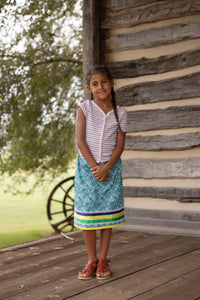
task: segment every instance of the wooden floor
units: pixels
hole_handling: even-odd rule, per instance
[[[129,299],[140,300],[194,300],[200,299],[200,238],[196,237],[192,237],[160,235],[129,231],[115,230],[114,229],[109,254],[113,276],[108,280],[104,281],[100,281],[95,278],[88,281],[82,281],[77,279],[78,270],[86,263],[87,257],[81,232],[74,233],[75,242],[59,237],[39,241],[18,247],[4,248],[0,249],[0,300],[5,299],[22,300],[29,299],[40,300],[47,299],[100,300],[113,300]]]

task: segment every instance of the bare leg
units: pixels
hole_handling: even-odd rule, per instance
[[[109,229],[102,229],[100,232],[100,252],[99,259],[106,259],[108,251],[108,250],[110,243],[112,231],[112,228],[107,228]]]
[[[96,230],[83,230],[83,234],[87,251],[88,255],[88,257],[89,261],[93,261],[93,262],[97,260],[96,251]]]
[[[95,275],[96,271],[97,264],[96,249],[96,230],[83,230],[83,234],[87,251],[88,255],[88,264],[85,266],[83,268],[79,273],[79,274],[78,278],[86,280],[86,279],[90,279]]]
[[[96,275],[98,279],[104,279],[109,278],[111,274],[109,266],[106,261],[108,250],[110,243],[112,231],[112,228],[108,228],[110,229],[105,229],[101,230],[100,235],[100,252],[99,261],[97,269]]]

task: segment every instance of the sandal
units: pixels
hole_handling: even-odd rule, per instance
[[[79,274],[78,278],[81,279],[85,280],[93,278],[95,275],[98,261],[90,261],[92,262],[87,262],[89,263],[85,266],[83,268],[79,273]]]
[[[111,277],[111,273],[110,266],[108,264],[109,260],[105,259],[100,259],[98,262],[96,274],[96,278],[99,279],[107,279]]]

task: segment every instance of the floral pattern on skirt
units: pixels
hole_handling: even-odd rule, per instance
[[[75,227],[86,230],[93,229],[98,229],[109,228],[121,225],[125,222],[124,211],[124,203],[122,182],[121,167],[121,160],[120,158],[109,172],[110,177],[108,181],[104,181],[100,182],[93,176],[89,165],[84,158],[83,159],[79,153],[75,176],[75,202],[74,223]]]

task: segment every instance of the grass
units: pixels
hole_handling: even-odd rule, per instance
[[[0,247],[4,247],[38,239],[54,233],[54,231],[49,223],[46,212],[47,200],[50,193],[57,183],[70,176],[74,175],[75,170],[74,163],[73,166],[69,169],[67,174],[63,174],[58,178],[51,182],[48,178],[39,186],[30,194],[18,193],[14,194],[8,186],[12,186],[14,179],[5,176],[0,178]],[[35,175],[30,175],[27,179],[27,183],[22,183],[17,187],[21,191],[28,191],[35,182]]]

